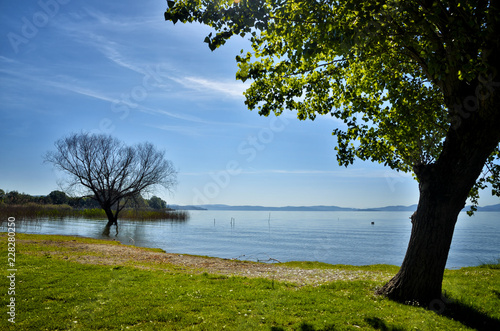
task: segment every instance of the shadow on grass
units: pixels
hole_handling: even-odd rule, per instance
[[[303,331],[336,331],[335,326],[328,326],[325,328],[320,329],[316,329],[310,324],[306,323],[302,323],[299,328],[298,330]],[[272,326],[271,331],[284,331],[285,329],[281,327],[273,327]]]
[[[455,302],[448,303],[445,308],[441,315],[445,317],[450,318],[461,323],[466,326],[473,328],[480,331],[500,330],[500,319],[497,319],[477,310],[477,309],[466,304],[458,301],[453,301]]]
[[[398,327],[394,327],[387,325],[387,323],[381,319],[376,317],[372,317],[374,318],[366,318],[365,321],[372,327],[377,330],[388,331],[402,331],[403,329]]]
[[[372,327],[377,330],[388,331],[403,331],[404,329],[387,325],[382,319],[374,317],[375,318],[366,318],[365,321]],[[306,323],[302,323],[298,330],[303,331],[333,331],[340,330],[333,325],[327,326],[324,328],[318,329],[314,328],[311,324]],[[286,329],[279,327],[272,327],[270,331],[283,331]]]

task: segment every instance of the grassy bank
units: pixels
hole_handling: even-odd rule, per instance
[[[0,217],[4,219],[8,217],[16,217],[16,219],[60,218],[69,217],[103,219],[107,219],[104,210],[98,208],[88,209],[75,209],[68,205],[45,205],[33,203],[19,205],[0,205]],[[124,209],[119,215],[119,219],[151,220],[158,219],[167,219],[183,221],[188,219],[188,213],[184,211],[166,210],[140,209]]]
[[[447,270],[444,281],[444,289],[448,298],[435,303],[440,314],[420,307],[399,304],[373,294],[375,288],[387,281],[379,277],[369,280],[338,281],[319,286],[303,286],[260,278],[251,278],[204,273],[184,266],[142,262],[138,268],[129,262],[102,265],[108,245],[121,245],[117,242],[68,237],[16,234],[16,330],[95,330],[357,330],[493,330],[500,326],[500,265]],[[313,268],[359,270],[376,274],[397,272],[397,267],[380,265],[363,267],[330,265],[305,262],[286,263],[299,271]],[[2,309],[0,329],[15,329],[7,320],[7,304],[10,297],[6,291],[2,291]],[[99,244],[104,249],[100,253],[71,249],[69,243]],[[7,245],[3,244],[2,259],[7,262]],[[9,272],[3,267],[2,278],[6,285]],[[77,255],[86,263],[72,261],[72,257]],[[3,233],[0,240],[6,244],[7,236]]]

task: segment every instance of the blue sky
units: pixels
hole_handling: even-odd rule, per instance
[[[178,170],[178,185],[172,193],[157,191],[158,195],[171,204],[200,204],[215,203],[275,206],[332,205],[363,208],[390,205],[409,205],[418,202],[418,185],[409,175],[395,172],[378,164],[359,161],[349,168],[339,167],[335,158],[335,138],[330,134],[340,123],[328,116],[311,121],[298,121],[291,111],[279,117],[262,117],[246,108],[242,93],[248,85],[235,80],[236,66],[235,57],[243,47],[248,49],[248,43],[242,39],[235,39],[212,53],[203,40],[210,30],[200,25],[173,24],[162,19],[167,2],[161,0],[125,1],[42,0],[38,1],[6,2],[1,3],[0,80],[0,188],[36,195],[45,195],[58,188],[57,181],[63,176],[42,162],[42,155],[52,148],[56,140],[73,132],[86,131],[108,133],[130,144],[148,141],[163,149]],[[485,192],[480,205],[499,203]]]

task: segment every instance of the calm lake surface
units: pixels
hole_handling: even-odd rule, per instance
[[[168,252],[201,255],[257,261],[278,260],[282,262],[291,261],[319,261],[334,264],[366,265],[371,264],[401,264],[408,244],[411,228],[409,217],[412,212],[294,212],[234,211],[190,211],[190,218],[187,222],[159,221],[135,221],[125,220],[119,221],[118,235],[113,227],[109,236],[103,235],[105,220],[73,219],[29,221],[17,221],[17,231],[25,233],[73,235],[87,237],[116,239],[125,244],[147,247],[161,248]],[[446,268],[456,268],[476,265],[487,262],[496,262],[500,257],[500,212],[478,212],[472,218],[463,213],[459,216]],[[0,231],[7,231],[4,223]]]

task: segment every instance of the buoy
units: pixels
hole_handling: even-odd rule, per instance
[[[374,223],[376,222],[371,222],[372,225],[376,224]]]

